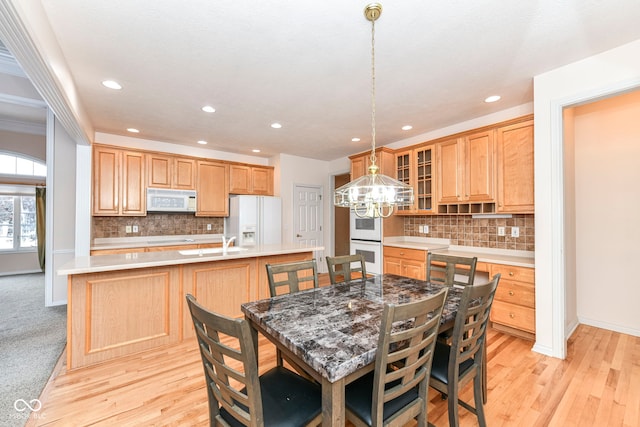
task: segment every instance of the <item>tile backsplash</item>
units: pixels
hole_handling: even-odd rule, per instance
[[[450,245],[468,246],[531,251],[535,251],[535,227],[533,214],[515,214],[510,218],[472,218],[471,216],[455,215],[421,216],[409,216],[404,218],[404,236],[444,238],[450,239]],[[511,237],[512,227],[519,227],[519,237]],[[429,226],[429,233],[421,233],[419,226]],[[498,236],[498,227],[505,227],[505,236]]]
[[[149,213],[145,216],[135,217],[130,216],[124,217],[92,217],[92,239],[99,238],[106,238],[152,236],[181,235],[212,234],[220,234],[224,233],[224,218],[200,217],[196,217],[192,214],[173,213],[169,214],[161,213]],[[126,226],[138,226],[138,232],[126,233]],[[211,224],[211,230],[207,230],[207,224]]]

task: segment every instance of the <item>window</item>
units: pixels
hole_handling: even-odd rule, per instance
[[[38,177],[46,177],[46,166],[44,163],[21,156],[8,153],[0,153],[0,174],[5,175],[14,175]]]
[[[36,209],[35,196],[31,195],[4,195],[0,194],[0,251],[25,251],[34,250],[37,246],[36,223]]]

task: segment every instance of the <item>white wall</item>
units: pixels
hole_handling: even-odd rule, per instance
[[[575,108],[575,120],[576,206],[575,212],[576,244],[577,314],[580,323],[640,336],[640,317],[638,313],[637,304],[640,299],[636,264],[640,258],[640,224],[638,213],[640,209],[640,192],[637,187],[640,180],[640,90]]]
[[[45,279],[46,283],[45,302],[47,306],[67,303],[67,276],[57,276],[56,270],[61,266],[75,257],[76,167],[76,144],[57,119],[50,112],[48,120],[47,153],[48,160],[47,193],[47,223]]]
[[[640,40],[639,40],[534,77],[535,153],[535,210],[536,232],[536,342],[533,350],[564,359],[566,352],[565,317],[565,265],[563,149],[562,108],[594,100],[613,93],[629,90],[640,85]]]

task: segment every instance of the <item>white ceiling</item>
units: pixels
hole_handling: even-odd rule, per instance
[[[133,136],[125,128],[139,128],[141,138],[195,146],[197,140],[207,140],[211,149],[247,154],[258,147],[266,157],[279,153],[329,160],[369,149],[371,142],[371,25],[362,14],[367,1],[336,0],[314,1],[286,1],[132,0],[89,1],[85,0],[40,0],[71,72],[82,103],[96,132]],[[640,2],[636,0],[559,0],[515,1],[505,0],[385,1],[381,18],[376,23],[377,145],[383,145],[533,101],[533,76],[640,38]],[[114,78],[124,86],[119,92],[106,89],[99,82]],[[503,100],[493,104],[483,103],[484,97],[499,93]],[[207,103],[218,110],[208,115],[199,109]],[[282,122],[282,130],[270,129],[271,122]],[[410,132],[399,129],[406,124],[414,125]],[[361,143],[350,142],[352,137],[361,137]]]

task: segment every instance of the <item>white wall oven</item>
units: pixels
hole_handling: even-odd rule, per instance
[[[350,213],[350,254],[362,254],[365,259],[367,274],[381,274],[383,262],[382,257],[382,218],[358,218],[352,210]]]

